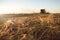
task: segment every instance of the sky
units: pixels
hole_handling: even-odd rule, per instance
[[[40,12],[40,9],[46,9],[47,12],[56,13],[60,13],[60,0],[0,0],[0,14],[13,13],[29,13]]]

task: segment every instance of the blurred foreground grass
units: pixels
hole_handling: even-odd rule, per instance
[[[48,14],[40,14],[42,15],[32,16],[19,17],[13,18],[8,20],[2,24],[2,28],[0,30],[0,40],[60,40],[60,17],[55,16],[57,15],[50,14],[46,15]]]

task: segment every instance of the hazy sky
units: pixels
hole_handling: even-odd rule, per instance
[[[24,12],[22,13],[27,12],[39,12],[40,10],[40,9],[44,8],[48,11],[53,13],[54,12],[58,12],[59,14],[60,10],[60,0],[0,0],[0,13],[19,13]]]

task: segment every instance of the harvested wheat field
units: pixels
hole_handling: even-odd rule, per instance
[[[60,40],[60,17],[59,16],[60,14],[40,14],[33,16],[34,15],[30,16],[25,16],[21,17],[23,16],[19,17],[11,18],[4,22],[1,27],[0,30],[0,40]]]

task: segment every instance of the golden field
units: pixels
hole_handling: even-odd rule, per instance
[[[7,14],[0,16],[0,20],[1,18],[0,23],[0,40],[60,40],[60,14]]]

